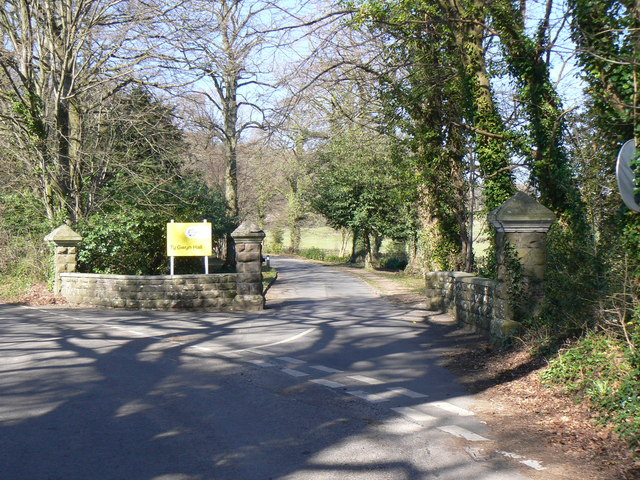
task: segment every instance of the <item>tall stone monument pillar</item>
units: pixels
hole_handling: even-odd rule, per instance
[[[494,315],[503,320],[503,334],[508,334],[516,325],[512,322],[521,320],[525,316],[535,315],[542,299],[546,264],[546,241],[547,233],[555,219],[554,213],[523,192],[518,192],[502,205],[491,212],[488,217],[489,222],[496,228],[496,237],[498,273],[499,284],[497,288],[498,305],[494,305]],[[518,267],[521,278],[513,278],[517,275],[511,258],[516,257],[522,267]],[[515,286],[514,281],[521,284]]]
[[[242,223],[231,235],[235,243],[237,280],[237,294],[234,300],[234,307],[240,310],[249,311],[256,311],[264,309],[264,300],[262,284],[262,244],[265,234],[260,228],[250,223]]]
[[[77,246],[83,238],[68,226],[68,225],[64,224],[55,229],[43,239],[55,247],[54,257],[54,294],[58,295],[61,290],[60,277],[60,273],[71,273],[76,271],[77,263]]]

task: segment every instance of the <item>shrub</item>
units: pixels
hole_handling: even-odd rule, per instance
[[[326,254],[325,259],[323,259],[327,262],[334,263],[347,263],[350,257],[346,256],[340,256],[336,254]]]
[[[283,242],[284,238],[284,234],[283,230],[279,228],[275,228],[275,229],[268,233],[265,241],[264,250],[269,253],[275,254],[279,254],[284,252],[284,246]]]
[[[167,189],[159,193],[154,200],[155,205],[143,206],[125,206],[114,208],[93,216],[78,225],[79,232],[83,237],[78,256],[78,266],[80,271],[99,273],[130,274],[155,274],[168,272],[168,263],[166,255],[166,223],[171,219],[180,222],[200,221],[205,218],[213,224],[214,238],[219,238],[233,228],[234,222],[226,215],[226,204],[221,193],[210,189],[203,183],[192,179],[188,180],[178,179]],[[176,261],[176,271],[182,273],[201,273],[203,269],[201,257],[178,257]]]
[[[299,255],[305,258],[316,260],[325,260],[326,255],[325,251],[319,248],[315,247],[303,249],[299,252]]]
[[[139,275],[161,273],[166,263],[166,256],[163,250],[166,240],[165,222],[159,216],[143,210],[130,210],[109,215],[95,215],[79,225],[80,232],[83,237],[78,254],[78,267],[80,271],[107,274],[135,274]]]
[[[595,252],[594,245],[588,236],[582,236],[563,229],[561,225],[554,224],[548,234],[547,267],[545,282],[545,297],[540,317],[534,320],[539,325],[546,325],[553,329],[555,336],[562,339],[578,335],[595,325],[597,300],[603,295],[602,274],[603,267]]]
[[[0,252],[0,297],[7,300],[15,300],[17,296],[28,290],[33,283],[48,281],[50,276],[51,257],[48,245],[44,242],[44,237],[53,229],[43,214],[41,203],[35,198],[31,192],[22,192],[11,191],[0,194]]]
[[[568,346],[554,359],[550,361],[549,366],[541,375],[542,380],[548,384],[559,385],[579,398],[584,398],[599,412],[601,421],[610,422],[616,425],[616,430],[635,447],[640,446],[640,371],[635,359],[637,354],[625,341],[605,333],[591,332],[579,340]]]
[[[390,257],[384,256],[380,262],[380,267],[384,269],[392,270],[396,270],[396,271],[405,269],[408,263],[406,256],[402,257]]]

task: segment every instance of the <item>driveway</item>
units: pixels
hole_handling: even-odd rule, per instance
[[[184,479],[256,480],[279,479],[395,479],[490,480],[535,478],[539,463],[501,450],[486,427],[470,408],[472,401],[450,373],[438,365],[439,355],[449,347],[448,326],[423,321],[423,313],[385,303],[361,280],[327,267],[292,259],[272,258],[280,277],[269,293],[267,310],[255,314],[140,312],[0,305],[0,477],[4,480],[79,479],[173,480]]]

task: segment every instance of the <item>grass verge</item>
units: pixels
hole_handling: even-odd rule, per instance
[[[274,282],[276,281],[277,277],[277,270],[269,267],[263,267],[262,273],[263,281],[262,279],[263,289],[263,294],[267,294],[266,293]]]

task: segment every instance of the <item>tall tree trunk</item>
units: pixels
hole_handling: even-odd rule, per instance
[[[229,211],[229,215],[234,219],[238,219],[239,215],[237,188],[237,144],[238,140],[237,125],[238,114],[237,93],[237,76],[233,73],[229,73],[226,77],[226,94],[223,108],[224,122],[225,164],[225,173],[224,177],[225,187],[225,197]],[[227,245],[225,263],[226,267],[233,267],[235,264],[235,242],[229,233],[226,239]]]
[[[357,259],[357,247],[358,235],[359,233],[357,229],[353,229],[352,234],[353,235],[352,239],[351,254],[349,259],[349,263],[356,263]]]
[[[348,231],[345,227],[341,227],[341,244],[339,252],[339,257],[341,258],[345,255],[347,242],[348,238]]]
[[[513,180],[510,169],[510,154],[505,137],[506,129],[495,104],[486,65],[484,46],[485,28],[487,12],[486,5],[488,0],[473,0],[473,7],[467,11],[473,12],[474,18],[466,18],[468,15],[461,5],[454,0],[449,0],[449,5],[454,17],[454,35],[472,92],[474,109],[474,126],[477,144],[476,151],[479,165],[483,174],[485,199],[487,210],[490,211],[503,203],[514,193]]]
[[[371,259],[372,252],[370,235],[369,231],[365,230],[363,232],[363,240],[365,252],[365,260],[364,265],[366,269],[372,268],[372,257]]]
[[[380,249],[382,244],[383,238],[379,235],[375,233],[371,235],[373,239],[371,243],[371,258],[370,262],[373,268],[379,268],[380,264]]]

